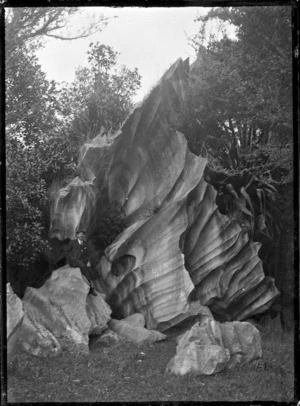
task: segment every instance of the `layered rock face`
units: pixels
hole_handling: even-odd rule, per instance
[[[111,143],[99,136],[83,148],[78,166],[79,174],[68,186],[57,193],[52,204],[52,225],[49,236],[61,239],[74,238],[76,226],[81,225],[87,229],[88,235],[93,235],[103,207],[117,202],[125,213],[126,228],[105,251],[97,266],[98,278],[97,285],[106,295],[114,314],[121,318],[137,313],[143,314],[148,328],[164,331],[188,316],[196,302],[209,306],[211,310],[225,320],[241,320],[267,309],[278,294],[273,280],[264,276],[262,264],[258,256],[259,244],[251,242],[246,234],[237,223],[220,214],[215,203],[216,191],[202,178],[207,159],[195,155],[189,149],[183,133],[186,122],[186,85],[189,67],[188,61],[178,60],[165,74],[143,103],[134,110]]]

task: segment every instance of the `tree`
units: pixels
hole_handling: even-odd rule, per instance
[[[76,34],[69,35],[61,30],[67,26],[70,19],[79,10],[74,8],[32,8],[8,9],[6,21],[6,123],[7,139],[6,143],[7,227],[7,248],[8,278],[15,288],[18,294],[22,295],[25,287],[31,284],[47,270],[47,263],[43,258],[48,248],[48,239],[47,232],[49,221],[48,191],[53,181],[58,182],[74,175],[79,150],[84,141],[96,135],[103,126],[113,131],[117,129],[131,107],[131,97],[139,86],[140,78],[136,70],[130,70],[125,67],[117,69],[117,53],[110,48],[99,44],[90,47],[89,56],[90,68],[78,68],[76,81],[70,86],[60,91],[54,81],[48,82],[35,55],[35,50],[42,45],[45,37],[68,39],[86,36],[97,30],[102,29],[108,22],[101,16],[96,25]]]
[[[292,121],[292,82],[291,71],[292,67],[290,50],[291,44],[291,30],[290,11],[288,7],[238,7],[236,8],[216,8],[200,19],[202,26],[199,35],[194,38],[194,44],[198,53],[198,58],[192,70],[191,81],[191,108],[193,112],[190,142],[196,152],[208,155],[211,169],[225,170],[234,175],[246,171],[257,177],[263,184],[276,185],[280,182],[291,181]],[[230,22],[236,26],[236,39],[230,39],[225,35],[220,39],[213,38],[206,46],[204,42],[205,26],[212,18]],[[264,24],[267,18],[269,24]]]
[[[25,142],[32,143],[34,135],[39,135],[34,138],[37,143],[40,138],[40,133],[47,133],[55,124],[55,113],[57,109],[56,95],[57,90],[54,81],[50,82],[46,80],[46,75],[43,73],[35,55],[18,50],[15,55],[17,63],[7,67],[6,72],[6,126],[16,125],[22,129],[22,136]]]
[[[118,54],[111,47],[97,43],[89,44],[88,57],[89,67],[81,67],[76,70],[76,76],[74,82],[69,85],[65,85],[60,94],[60,99],[62,123],[60,133],[72,148],[69,150],[70,156],[70,160],[75,163],[78,157],[80,147],[87,141],[92,139],[105,130],[107,133],[113,133],[118,130],[132,108],[132,98],[140,86],[140,76],[137,69],[131,70],[124,66],[118,68],[117,64]]]
[[[97,30],[102,29],[108,22],[101,16],[94,27],[90,26],[85,30],[73,35],[66,34],[61,30],[68,25],[70,18],[79,10],[74,8],[20,8],[6,9],[6,138],[6,194],[7,208],[6,215],[8,280],[15,286],[17,293],[22,294],[23,287],[31,283],[40,271],[44,272],[46,269],[38,270],[38,262],[47,247],[47,231],[49,211],[47,195],[47,190],[53,179],[53,174],[69,166],[69,162],[64,156],[64,151],[55,144],[60,123],[58,116],[59,109],[57,88],[55,83],[47,81],[34,53],[38,46],[42,46],[44,38],[50,36],[62,39],[72,39],[89,35]],[[48,264],[44,262],[41,267],[46,268]]]
[[[293,245],[292,232],[292,159],[292,71],[291,48],[291,11],[289,7],[252,7],[214,8],[204,17],[199,17],[200,27],[199,33],[194,39],[194,45],[197,52],[197,59],[192,69],[190,81],[190,105],[192,113],[187,139],[193,152],[207,156],[209,163],[206,169],[206,178],[218,191],[217,200],[221,211],[238,219],[242,227],[247,227],[254,239],[264,243],[260,254],[264,262],[266,273],[276,277],[280,289],[285,289],[281,282],[282,266],[286,269],[286,279],[289,279],[292,266],[289,259]],[[233,24],[235,28],[235,38],[229,38],[224,30],[221,37],[211,36],[210,41],[205,40],[209,21],[216,20]],[[282,260],[275,262],[274,250],[280,254]],[[289,287],[284,293],[285,298],[292,294]]]
[[[95,18],[85,27],[74,32],[74,27],[71,33],[66,30],[70,25],[73,16],[83,11],[76,7],[43,7],[39,8],[33,7],[23,7],[21,8],[6,8],[6,21],[5,25],[6,35],[6,46],[7,62],[9,65],[11,56],[14,49],[26,46],[30,46],[33,50],[41,46],[46,36],[63,40],[72,40],[87,37],[103,29],[108,23],[108,19],[101,15],[97,18]]]

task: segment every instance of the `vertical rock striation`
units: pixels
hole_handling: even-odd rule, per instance
[[[186,85],[189,67],[188,61],[179,59],[165,74],[143,103],[137,107],[125,122],[111,144],[104,142],[99,135],[91,144],[84,145],[78,167],[80,175],[65,188],[58,192],[52,206],[52,225],[49,236],[61,239],[73,237],[77,224],[84,224],[90,235],[97,226],[98,214],[102,207],[117,202],[124,210],[127,227],[106,250],[97,266],[99,279],[96,283],[106,294],[115,316],[124,318],[134,313],[143,313],[148,328],[163,330],[181,321],[189,312],[192,303],[196,301],[209,306],[213,312],[226,320],[240,320],[266,309],[278,294],[273,280],[264,276],[261,260],[257,256],[259,245],[250,241],[248,236],[237,223],[220,214],[215,203],[216,191],[204,181],[203,174],[207,160],[192,153],[183,134],[187,119],[186,104]]]

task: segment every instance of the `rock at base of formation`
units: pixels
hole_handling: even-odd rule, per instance
[[[23,311],[23,304],[20,298],[14,294],[9,284],[7,284],[7,359],[9,368],[13,367],[15,363],[19,348],[33,355],[45,357],[56,356],[62,351],[60,345],[54,336],[38,322],[30,319],[30,316]]]
[[[119,343],[121,338],[120,336],[108,328],[104,333],[99,336],[92,336],[90,340],[90,344],[91,348],[94,348],[99,346],[102,347],[111,347]]]
[[[58,341],[51,332],[44,327],[36,321],[32,320],[26,314],[21,327],[21,345],[23,350],[32,355],[42,357],[54,357],[60,354],[62,349]]]
[[[17,350],[19,344],[20,332],[20,327],[22,324],[24,317],[23,305],[21,300],[13,291],[10,285],[11,284],[7,284],[6,296],[7,314],[7,358],[8,364],[12,364],[15,362],[15,358]]]
[[[207,318],[202,323],[198,322],[188,331],[182,337],[179,342],[176,350],[176,354],[170,361],[167,366],[167,372],[178,375],[182,375],[191,372],[201,375],[209,375],[217,373],[225,369],[230,369],[239,364],[242,364],[262,357],[261,341],[259,332],[251,323],[245,322],[229,322],[222,324],[212,319]]]
[[[110,329],[117,334],[122,338],[132,343],[140,345],[143,344],[148,344],[153,342],[160,341],[166,339],[165,335],[157,331],[153,330],[149,330],[143,327],[140,323],[144,324],[144,321],[139,317],[135,317],[129,316],[127,322],[127,319],[119,320],[111,319],[108,324]]]
[[[24,342],[23,348],[34,354],[34,345],[43,339],[45,343],[49,342],[48,350],[42,351],[36,351],[36,355],[47,356],[56,351],[55,348],[61,348],[70,351],[88,353],[89,345],[89,334],[101,334],[107,327],[107,323],[110,318],[111,311],[100,293],[96,297],[88,295],[89,287],[83,279],[79,268],[71,268],[67,265],[53,272],[51,278],[40,289],[27,288],[23,300],[24,310],[28,318],[25,327],[29,337],[31,331],[35,331],[36,334],[31,343]]]

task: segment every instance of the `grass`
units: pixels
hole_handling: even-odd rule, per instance
[[[191,374],[181,377],[165,373],[167,363],[175,353],[176,344],[174,335],[170,335],[167,340],[140,347],[122,341],[110,348],[97,346],[93,347],[88,356],[79,355],[75,357],[65,352],[56,358],[42,359],[21,352],[15,369],[8,374],[8,402],[107,402],[202,401],[277,401],[282,402],[293,401],[294,393],[294,375],[293,334],[282,335],[278,322],[261,331],[263,350],[263,362],[258,363],[254,362],[239,368],[210,376],[197,376]]]

